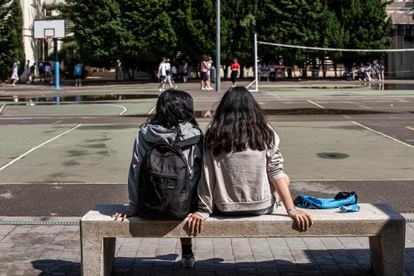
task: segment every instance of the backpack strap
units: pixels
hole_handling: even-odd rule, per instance
[[[197,144],[202,143],[203,139],[201,135],[197,135],[177,142],[173,145],[180,147],[178,148],[185,148],[185,147]]]

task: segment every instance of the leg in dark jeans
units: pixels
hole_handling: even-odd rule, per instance
[[[183,267],[188,268],[190,268],[194,266],[195,260],[194,255],[192,249],[192,239],[190,238],[180,238],[182,250],[182,263]]]

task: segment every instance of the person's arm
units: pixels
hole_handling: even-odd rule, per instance
[[[284,177],[276,180],[272,180],[271,182],[281,199],[287,211],[289,217],[291,217],[294,221],[299,230],[305,231],[313,224],[312,218],[310,214],[304,211],[295,208],[289,188],[290,179],[287,175]]]
[[[202,229],[202,225],[205,219],[209,217],[212,213],[214,204],[213,196],[215,181],[213,170],[214,165],[209,151],[204,150],[203,163],[203,169],[200,182],[197,189],[198,197],[198,209],[195,213],[190,213],[187,217],[188,219],[187,224],[192,234],[196,235],[200,233]]]
[[[290,183],[290,180],[287,174],[285,174],[283,164],[284,160],[278,146],[280,141],[279,137],[275,131],[274,134],[274,144],[273,148],[269,151],[269,160],[267,166],[267,172],[271,183],[277,192],[281,199],[286,209],[288,214],[294,221],[294,222],[301,231],[306,231],[312,224],[312,217],[308,213],[301,210],[296,209],[293,202],[289,187]]]
[[[118,220],[123,221],[127,217],[133,216],[137,214],[138,196],[138,185],[139,169],[141,164],[141,160],[139,151],[138,147],[139,143],[139,131],[134,142],[133,148],[133,152],[131,161],[129,169],[128,182],[128,192],[129,202],[128,211],[120,211],[113,214],[112,216],[114,220]]]

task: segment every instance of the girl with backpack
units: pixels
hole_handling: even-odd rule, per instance
[[[261,108],[249,91],[245,87],[238,86],[228,89],[217,108],[214,118],[207,130],[205,137],[203,175],[198,187],[198,196],[199,200],[197,212],[189,214],[187,224],[193,234],[199,234],[202,228],[203,221],[212,214],[241,216],[248,215],[259,215],[272,213],[277,203],[273,192],[277,192],[287,211],[288,216],[292,218],[297,227],[303,232],[312,225],[312,219],[309,213],[295,208],[289,189],[290,180],[283,168],[283,158],[279,149],[279,137],[267,122]]]
[[[150,219],[152,214],[149,210],[145,215],[148,205],[143,203],[147,196],[142,196],[143,191],[148,192],[148,181],[141,178],[147,175],[147,170],[142,164],[146,164],[147,156],[151,154],[153,149],[159,146],[164,147],[173,146],[177,143],[192,140],[200,136],[201,143],[196,143],[183,147],[182,150],[188,168],[187,172],[189,185],[191,186],[191,193],[188,194],[189,198],[189,202],[194,202],[193,207],[184,214],[184,218],[189,212],[194,211],[197,203],[196,188],[200,179],[202,167],[202,134],[195,119],[193,100],[189,94],[183,91],[175,90],[167,90],[160,94],[156,104],[156,114],[140,127],[136,136],[133,148],[133,154],[129,170],[128,185],[129,207],[128,212],[118,212],[113,214],[113,219],[123,221],[126,217],[139,215]],[[181,238],[182,254],[182,263],[183,267],[192,267],[195,261],[192,247],[191,238]],[[149,204],[150,207],[158,208]]]

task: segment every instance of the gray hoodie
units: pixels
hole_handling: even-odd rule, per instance
[[[281,179],[286,176],[283,166],[283,158],[278,146],[280,141],[279,136],[274,131],[274,147],[263,151],[253,150],[249,148],[244,151],[227,153],[223,152],[216,156],[208,149],[204,149],[203,166],[203,173],[202,178],[198,186],[198,199],[199,201],[197,213],[205,218],[209,217],[213,212],[217,211],[224,214],[246,213],[255,214],[263,214],[271,210],[276,200],[273,187],[269,181]]]
[[[145,155],[155,144],[162,143],[166,143],[171,144],[176,141],[177,133],[172,129],[168,129],[156,124],[146,124],[141,126],[137,133],[134,144],[132,158],[129,170],[128,182],[129,210],[131,215],[135,215],[137,211],[138,201],[138,192],[140,169],[142,160]],[[187,159],[190,173],[190,179],[192,186],[197,185],[200,178],[202,168],[197,165],[201,163],[195,161],[202,159],[202,150],[201,146],[195,145],[183,151],[183,152]],[[180,124],[181,136],[179,140],[185,139],[202,134],[200,130],[192,125],[192,124],[188,122],[186,123]]]

